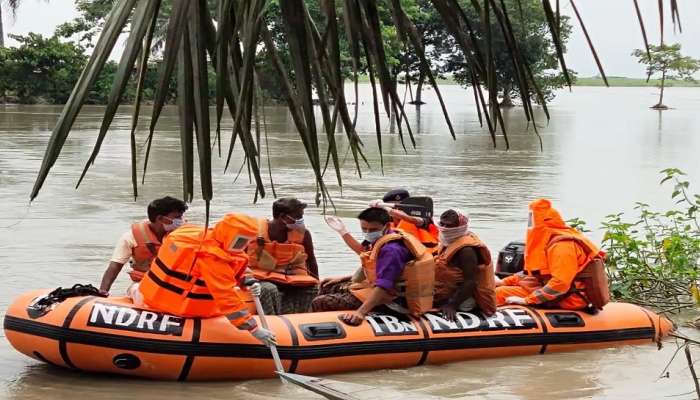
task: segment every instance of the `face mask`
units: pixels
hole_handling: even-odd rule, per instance
[[[445,227],[438,227],[439,231],[439,241],[445,245],[449,245],[458,239],[466,234],[468,226],[466,225],[463,225],[449,228]]]
[[[165,224],[163,225],[165,232],[169,232],[173,231],[178,228],[184,224],[184,222],[183,218],[173,218],[175,219],[171,219],[171,223],[169,224]]]
[[[371,232],[365,232],[364,234],[364,238],[367,242],[372,243],[376,242],[377,240],[383,236],[383,231],[375,231]]]
[[[305,224],[303,216],[302,218],[296,219],[294,223],[288,224],[286,224],[286,227],[291,230],[304,230],[305,228]]]

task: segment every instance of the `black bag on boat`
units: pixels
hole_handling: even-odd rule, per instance
[[[502,278],[522,271],[524,267],[524,257],[525,243],[517,241],[508,243],[499,253],[496,268],[496,275]]]

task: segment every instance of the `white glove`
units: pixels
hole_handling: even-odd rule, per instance
[[[267,346],[276,345],[277,343],[275,335],[272,331],[262,327],[258,327],[250,333],[263,344]]]
[[[342,236],[349,233],[345,225],[339,217],[330,215],[326,215],[325,220],[329,227],[335,231]]]
[[[369,203],[369,207],[376,208],[383,208],[384,204],[382,200],[378,199],[376,200],[374,200]]]
[[[255,297],[259,297],[261,295],[262,289],[260,282],[256,282],[251,285],[247,287],[248,290],[251,295]]]
[[[514,304],[521,305],[525,305],[527,304],[526,300],[522,297],[516,296],[510,296],[505,299],[507,304]]]

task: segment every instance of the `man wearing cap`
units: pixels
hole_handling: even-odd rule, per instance
[[[272,209],[273,218],[269,220],[261,219],[258,228],[257,239],[247,247],[247,253],[250,259],[249,266],[254,278],[262,282],[261,302],[266,313],[273,315],[308,312],[312,299],[318,294],[318,266],[315,258],[312,238],[310,232],[305,228],[304,213],[307,204],[295,198],[288,197],[275,200]]]
[[[399,230],[412,235],[419,239],[427,248],[435,248],[438,244],[438,232],[437,228],[433,223],[432,219],[412,216],[397,208],[386,208],[393,220],[392,227]],[[383,197],[381,201],[375,200],[369,204],[373,207],[382,207],[382,203],[388,203],[399,204],[411,196],[407,189],[399,188],[388,191]]]

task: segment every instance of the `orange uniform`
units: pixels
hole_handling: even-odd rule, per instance
[[[150,227],[148,220],[132,224],[131,230],[137,246],[132,249],[131,265],[132,269],[129,271],[129,275],[133,282],[140,282],[156,256],[161,245],[160,241]]]
[[[582,309],[588,306],[588,301],[582,296],[573,293],[566,295],[571,291],[575,278],[595,256],[605,256],[593,243],[577,230],[566,225],[558,212],[552,208],[548,200],[541,199],[530,203],[531,219],[531,226],[528,231],[525,253],[525,274],[516,274],[504,279],[501,286],[496,288],[497,301],[499,305],[505,304],[507,297],[516,296],[525,298],[526,303],[532,305],[554,305],[566,309]],[[583,290],[584,288],[580,283],[576,283],[576,289]]]
[[[237,214],[229,214],[212,229],[205,231],[203,227],[188,225],[182,227],[167,236],[150,269],[140,285],[140,290],[147,305],[157,310],[185,317],[197,317],[206,318],[224,315],[239,329],[254,330],[256,325],[245,304],[235,291],[235,286],[240,286],[240,281],[249,261],[243,250],[254,237],[257,230],[257,219]]]
[[[316,286],[319,282],[318,278],[311,273],[307,264],[308,256],[305,251],[303,243],[306,231],[292,230],[287,231],[287,241],[282,243],[270,240],[268,220],[260,219],[258,225],[257,239],[248,246],[247,252],[250,262],[249,266],[255,278],[262,281],[267,281],[292,286]]]

